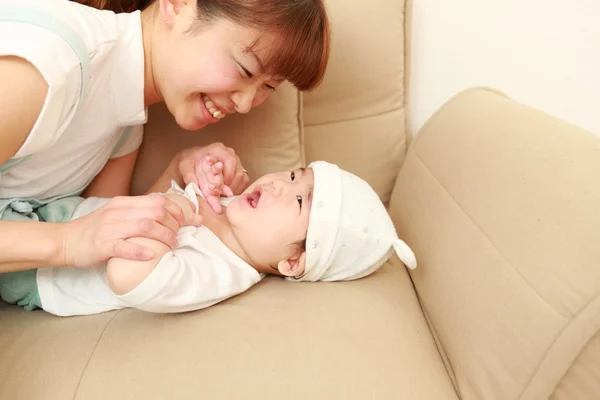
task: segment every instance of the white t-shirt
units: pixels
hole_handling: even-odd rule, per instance
[[[200,227],[182,227],[178,234],[179,247],[165,254],[156,267],[140,285],[130,292],[121,296],[114,295],[106,280],[106,263],[93,269],[65,268],[43,268],[37,270],[37,282],[42,308],[52,314],[60,316],[89,315],[124,308],[133,308],[156,313],[171,313],[191,311],[205,308],[246,291],[264,277],[227,247],[214,233],[204,226]],[[105,204],[109,199],[90,198],[83,201],[76,209],[73,220],[91,212]]]
[[[14,55],[28,60],[39,70],[48,84],[49,90],[42,110],[28,138],[12,159],[20,159],[29,156],[0,177],[0,198],[31,197],[41,199],[80,192],[99,173],[109,159],[123,156],[137,149],[142,141],[143,125],[147,120],[147,112],[144,103],[144,62],[140,11],[130,14],[116,14],[91,8],[66,0],[0,0],[0,16],[2,6],[17,6],[33,8],[62,20],[76,33],[87,49],[90,61],[89,81],[80,105],[79,100],[81,84],[80,60],[67,42],[53,31],[25,22],[0,21],[0,55]],[[120,142],[123,132],[130,127],[126,142]]]

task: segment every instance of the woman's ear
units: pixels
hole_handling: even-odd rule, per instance
[[[278,271],[283,275],[289,277],[296,277],[300,276],[304,273],[305,269],[306,251],[302,251],[302,252],[292,258],[285,260],[280,261],[277,265]]]
[[[167,26],[171,29],[175,24],[176,18],[187,4],[187,0],[159,0],[159,7],[161,15]]]

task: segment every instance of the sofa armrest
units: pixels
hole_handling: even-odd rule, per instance
[[[392,197],[390,212],[400,235],[415,252],[419,266],[411,275],[422,304],[448,358],[448,368],[453,374],[462,399],[537,399],[550,397],[578,357],[585,351],[598,351],[598,346],[586,346],[600,330],[600,247],[600,137],[539,111],[520,104],[492,90],[477,88],[464,91],[446,103],[432,116],[419,133],[400,171]],[[588,379],[597,383],[585,387],[599,389],[600,373],[597,367]]]

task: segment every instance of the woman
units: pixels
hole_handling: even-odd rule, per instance
[[[283,80],[288,80],[300,90],[311,90],[322,81],[328,58],[329,37],[327,17],[322,0],[167,0],[142,1],[132,7],[146,6],[143,11],[114,14],[107,9],[132,11],[119,2],[102,0],[85,0],[86,5],[64,0],[0,0],[0,171],[0,272],[47,267],[73,266],[88,267],[113,257],[147,260],[153,257],[152,250],[125,242],[127,237],[140,236],[158,240],[174,248],[178,228],[184,224],[200,224],[197,220],[185,222],[180,208],[162,196],[127,197],[148,106],[163,101],[181,127],[188,130],[198,130],[235,112],[244,113],[261,104]],[[239,194],[247,185],[249,179],[232,150],[216,143],[209,148],[189,149],[178,154],[169,166],[186,177],[186,183],[195,179],[194,167],[209,151],[224,161],[223,174],[226,187]],[[85,217],[67,223],[78,195],[89,197],[116,197],[112,202]],[[206,183],[198,182],[207,194],[217,195]],[[168,179],[168,169],[161,179]]]

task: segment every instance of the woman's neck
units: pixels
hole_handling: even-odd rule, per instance
[[[154,1],[153,3],[141,12],[141,22],[144,57],[144,103],[146,108],[154,104],[162,101],[161,96],[155,84],[153,62],[153,46],[156,37],[155,33],[156,29],[156,21],[159,13],[158,6],[159,1]]]

